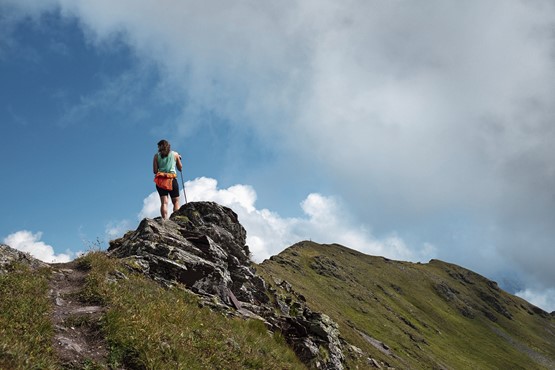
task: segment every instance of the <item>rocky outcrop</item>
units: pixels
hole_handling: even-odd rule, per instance
[[[288,342],[294,349],[300,359],[313,368],[322,369],[342,369],[345,358],[343,351],[344,345],[340,338],[340,334],[337,323],[323,313],[314,312],[307,306],[304,296],[294,291],[288,282],[278,280],[269,288],[275,307],[282,313],[268,318],[275,328],[283,333]]]
[[[127,234],[122,238],[112,241],[108,250],[111,255],[132,260],[134,265],[140,270],[149,274],[154,278],[169,283],[175,281],[184,284],[195,293],[215,295],[230,306],[234,297],[246,302],[256,304],[268,302],[264,281],[254,273],[250,266],[249,250],[245,243],[246,239],[246,231],[239,223],[236,215],[231,209],[223,207],[215,203],[204,202],[188,203],[172,216],[170,220],[154,219],[143,219],[136,231]]]
[[[270,331],[280,331],[303,362],[313,368],[324,369],[343,369],[344,358],[337,324],[324,314],[310,310],[303,298],[292,291],[285,281],[272,288],[253,270],[249,249],[246,243],[246,232],[233,211],[214,202],[193,202],[185,205],[167,220],[158,219],[144,219],[135,231],[129,232],[121,238],[110,242],[108,254],[127,260],[127,265],[167,285],[177,282],[183,284],[192,291],[209,299],[203,301],[212,307],[215,297],[229,307],[237,310],[237,315],[264,320]]]
[[[14,264],[20,264],[28,266],[33,269],[43,267],[47,267],[47,264],[33,257],[29,254],[19,251],[8,246],[0,243],[0,274],[6,273],[10,267]]]

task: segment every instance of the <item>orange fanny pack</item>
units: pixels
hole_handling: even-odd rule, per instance
[[[168,190],[172,190],[173,188],[172,184],[173,180],[173,179],[177,177],[177,175],[172,173],[168,173],[158,172],[155,177],[154,180],[157,186],[163,189]]]

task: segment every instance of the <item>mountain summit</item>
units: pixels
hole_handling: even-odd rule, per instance
[[[44,264],[6,246],[0,248],[0,368],[65,368],[172,369],[177,368],[340,369],[555,369],[555,321],[554,316],[500,289],[495,282],[462,267],[436,260],[424,264],[396,261],[367,255],[340,245],[301,241],[258,265],[251,261],[245,230],[233,210],[213,202],[193,202],[185,205],[168,219],[144,219],[136,229],[111,242],[107,252],[92,252],[68,264]]]
[[[136,231],[127,233],[124,237],[111,242],[108,251],[109,255],[121,258],[131,258],[142,271],[148,273],[155,279],[169,283],[173,281],[182,283],[197,293],[203,294],[216,295],[227,304],[232,305],[232,298],[236,296],[243,301],[251,303],[268,303],[268,297],[264,294],[265,288],[264,281],[254,273],[250,265],[250,254],[246,241],[246,231],[239,222],[236,214],[230,209],[211,202],[196,202],[186,204],[168,220],[156,219],[143,219]]]

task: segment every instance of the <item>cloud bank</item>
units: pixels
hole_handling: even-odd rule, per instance
[[[326,174],[352,216],[373,227],[380,235],[394,230],[421,235],[421,243],[430,240],[442,257],[489,272],[503,262],[526,274],[526,278],[549,287],[555,286],[555,247],[555,198],[552,191],[555,187],[555,69],[554,46],[555,5],[550,0],[388,1],[347,0],[291,1],[280,3],[202,1],[118,1],[52,0],[46,3],[27,0],[6,0],[10,7],[32,14],[49,9],[78,20],[92,46],[105,47],[124,41],[141,61],[157,66],[165,95],[183,100],[175,132],[181,135],[192,135],[202,126],[206,112],[219,118],[219,124],[254,132],[257,142],[294,161],[282,173],[283,182],[306,169],[303,164],[309,163],[313,172]],[[313,212],[322,203],[325,210],[333,207],[334,199],[313,195],[302,204],[306,216],[288,230],[304,235],[317,232],[312,222],[327,223]],[[246,190],[243,195],[226,194],[269,221],[276,216],[270,212],[257,211]],[[289,227],[291,220],[276,217],[276,230]],[[253,248],[269,251],[274,247],[253,241]],[[360,230],[352,238],[368,235]]]
[[[444,231],[452,220],[438,221],[438,213],[461,213],[481,236],[524,271],[549,284],[555,284],[555,273],[547,261],[555,260],[554,235],[555,203],[552,190],[555,186],[555,127],[555,84],[552,28],[555,23],[555,7],[548,1],[428,1],[418,4],[408,1],[289,2],[287,6],[241,2],[230,5],[217,1],[197,2],[58,1],[62,14],[78,18],[92,43],[100,45],[116,38],[125,40],[140,57],[158,65],[169,90],[178,91],[183,95],[183,112],[175,130],[190,135],[202,121],[202,112],[213,112],[229,124],[255,131],[261,144],[274,147],[277,152],[292,152],[331,176],[342,198],[358,215],[382,233],[420,223],[433,230],[438,242],[453,242]],[[480,243],[479,234],[471,242]]]
[[[185,183],[188,201],[213,201],[231,208],[238,214],[239,220],[247,231],[247,243],[255,261],[259,262],[302,240],[311,240],[322,243],[338,243],[372,255],[378,255],[400,260],[419,261],[427,261],[434,256],[435,249],[429,242],[417,247],[407,245],[401,238],[394,234],[382,239],[375,238],[368,229],[354,222],[340,201],[334,198],[315,193],[308,195],[300,205],[305,217],[295,218],[285,218],[267,209],[257,209],[256,204],[257,193],[251,186],[238,184],[225,189],[219,189],[216,179],[202,177]],[[157,192],[152,192],[144,201],[139,218],[148,217],[153,218],[159,216],[160,201]]]

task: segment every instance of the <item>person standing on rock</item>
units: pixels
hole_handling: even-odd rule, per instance
[[[155,177],[156,188],[160,197],[161,203],[160,212],[163,219],[168,219],[168,196],[171,197],[173,205],[173,213],[179,209],[179,187],[177,179],[176,167],[180,172],[182,169],[182,164],[180,155],[176,151],[171,151],[171,147],[169,142],[165,140],[158,141],[158,152],[154,155],[153,164],[153,170]]]

